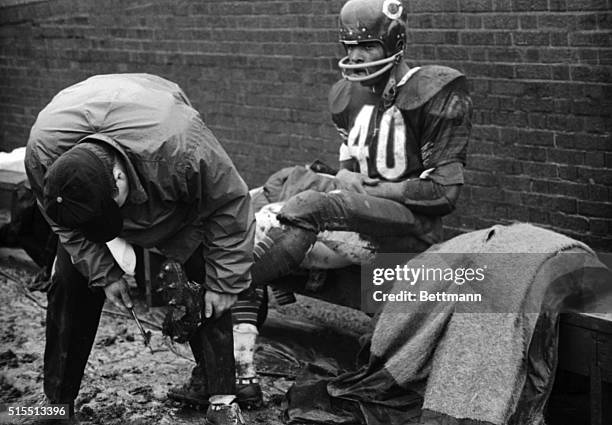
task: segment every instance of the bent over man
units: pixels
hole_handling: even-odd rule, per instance
[[[284,203],[277,216],[280,227],[274,227],[256,244],[254,265],[252,272],[254,284],[261,285],[293,272],[313,252],[317,238],[323,231],[355,231],[378,252],[420,252],[443,239],[441,217],[454,209],[464,180],[463,171],[471,125],[470,120],[472,107],[465,77],[459,71],[443,66],[411,67],[403,57],[406,38],[406,11],[399,0],[348,0],[341,10],[339,18],[339,38],[347,54],[339,63],[344,78],[333,86],[329,95],[329,106],[332,119],[342,138],[339,151],[340,170],[332,178],[301,170],[292,173],[286,182],[293,181],[294,188],[283,187]],[[234,308],[235,322],[255,323],[247,317],[257,308],[240,301]],[[254,368],[238,367],[244,370],[253,372]]]
[[[188,278],[205,286],[203,322],[189,341],[197,363],[188,386],[171,391],[170,396],[183,400],[195,387],[203,405],[211,394],[234,394],[235,388],[231,315],[229,309],[251,281],[254,220],[247,188],[226,153],[178,85],[158,77],[146,74],[97,75],[61,91],[40,113],[31,131],[25,158],[27,174],[42,211],[59,239],[55,271],[48,297],[44,362],[44,391],[50,403],[73,403],[78,393],[85,366],[94,340],[105,297],[123,309],[132,307],[123,273],[105,243],[118,237],[136,246],[155,249],[168,258],[183,264]]]

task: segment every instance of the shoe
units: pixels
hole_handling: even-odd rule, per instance
[[[238,378],[236,381],[236,398],[239,405],[246,410],[252,410],[260,408],[263,404],[263,395],[258,377],[253,377],[251,378]]]
[[[200,410],[206,409],[209,405],[209,401],[210,395],[206,383],[201,375],[201,370],[198,365],[192,370],[192,375],[187,383],[183,385],[170,388],[167,394],[169,399],[182,405],[185,405]]]
[[[174,402],[182,405],[191,407],[197,410],[201,410],[206,409],[209,405],[209,394],[201,392],[194,391],[189,387],[189,383],[182,386],[173,387],[168,390],[167,397]]]
[[[232,395],[217,395],[210,397],[210,404],[207,411],[205,422],[206,425],[244,425],[245,421],[239,406],[236,402],[236,396]]]

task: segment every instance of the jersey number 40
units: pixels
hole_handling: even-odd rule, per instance
[[[407,166],[406,129],[404,119],[401,112],[397,107],[393,106],[385,111],[380,119],[378,135],[376,139],[371,141],[371,147],[368,141],[372,119],[375,109],[375,105],[364,105],[357,116],[354,124],[349,133],[347,143],[350,156],[358,161],[361,173],[371,175],[370,171],[375,171],[383,178],[389,180],[399,179],[406,171]],[[374,153],[375,159],[372,164],[377,170],[369,170],[369,162],[370,152]]]

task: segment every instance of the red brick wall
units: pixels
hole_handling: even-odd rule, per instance
[[[335,63],[342,53],[336,42],[336,15],[343,1],[244,0],[240,1],[58,0],[48,1],[0,0],[0,4],[16,4],[0,8],[0,146],[3,151],[23,145],[37,113],[59,89],[97,73],[124,72],[148,72],[164,76],[180,84],[228,151],[250,186],[261,184],[270,173],[285,165],[307,163],[317,157],[334,164],[337,150],[337,139],[326,110],[327,89],[339,76]],[[458,211],[448,218],[449,234],[517,220],[543,224],[587,242],[597,249],[612,250],[612,177],[610,65],[612,61],[610,0],[414,0],[405,3],[410,11],[408,56],[416,64],[439,63],[460,69],[470,77],[475,107],[473,139],[470,149],[467,179]]]

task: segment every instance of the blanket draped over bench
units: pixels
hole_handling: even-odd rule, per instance
[[[461,235],[436,246],[407,262],[410,267],[486,267],[485,280],[477,285],[483,300],[477,314],[462,302],[425,302],[409,309],[401,302],[388,302],[377,317],[366,361],[359,370],[333,377],[333,372],[327,370],[326,389],[329,400],[321,404],[321,385],[313,385],[313,373],[307,374],[289,391],[289,420],[334,423],[400,424],[406,422],[406,413],[414,404],[416,394],[423,396],[423,411],[452,420],[465,419],[462,423],[523,424],[543,424],[543,411],[552,386],[556,364],[558,314],[569,306],[584,311],[612,312],[612,274],[586,245],[557,233],[527,224],[516,224],[509,226],[498,226]],[[421,289],[450,292],[463,290],[454,283],[443,280],[419,282],[412,286],[398,279],[393,286],[393,291]],[[343,408],[345,415],[334,412],[333,421],[322,412],[321,406],[340,406],[349,400],[359,408]],[[307,389],[315,389],[305,406]]]

